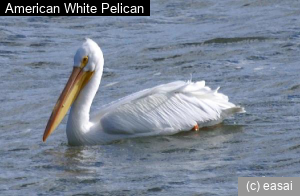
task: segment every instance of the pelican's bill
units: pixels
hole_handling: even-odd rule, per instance
[[[47,125],[43,136],[44,143],[49,136],[57,127],[61,122],[71,106],[76,99],[78,95],[91,78],[93,76],[94,72],[85,72],[82,67],[74,67],[71,75],[54,108]]]

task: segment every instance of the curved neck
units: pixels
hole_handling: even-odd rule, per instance
[[[77,143],[85,139],[82,135],[82,133],[85,133],[89,131],[92,125],[89,120],[90,109],[94,98],[96,94],[99,87],[102,75],[103,70],[103,66],[100,66],[100,69],[96,70],[92,78],[91,79],[81,91],[72,106],[70,111],[68,120],[67,125],[67,135],[69,143]]]

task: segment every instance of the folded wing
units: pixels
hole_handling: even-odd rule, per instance
[[[92,119],[92,122],[100,123],[103,130],[108,134],[125,134],[130,135],[145,136],[163,134],[173,134],[182,131],[190,131],[196,124],[200,127],[210,126],[219,123],[225,118],[235,113],[244,111],[244,109],[229,102],[228,97],[221,93],[217,93],[218,89],[212,90],[206,86],[204,81],[196,82],[191,82],[177,81],[167,84],[161,85],[135,93],[124,98],[111,103],[103,107],[99,114]]]

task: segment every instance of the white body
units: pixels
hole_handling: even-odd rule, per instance
[[[86,68],[94,71],[93,77],[82,90],[73,104],[69,116],[67,126],[67,134],[69,145],[92,145],[105,143],[120,139],[138,137],[158,135],[168,135],[177,133],[181,131],[190,131],[196,124],[200,127],[210,126],[220,123],[223,119],[228,117],[237,112],[244,112],[243,108],[236,106],[228,101],[228,97],[206,86],[204,81],[196,82],[191,82],[177,81],[161,85],[132,94],[102,107],[98,114],[90,118],[89,114],[91,105],[99,86],[102,75],[104,62],[101,50],[96,43],[88,39],[75,57],[75,67],[77,63],[78,55],[83,55],[90,52],[94,52],[93,55],[98,58],[89,58],[93,61],[91,66]]]

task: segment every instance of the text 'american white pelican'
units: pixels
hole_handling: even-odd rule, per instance
[[[71,75],[54,108],[45,130],[43,140],[44,142],[51,133],[55,130],[71,107],[66,130],[69,145],[92,145],[105,143],[126,138],[160,135],[169,135],[184,131],[196,130],[202,127],[215,125],[221,122],[226,118],[238,112],[244,112],[244,109],[229,102],[228,97],[206,86],[204,81],[194,82],[176,81],[140,91],[120,99],[102,107],[98,114],[90,118],[90,108],[99,86],[103,72],[104,60],[102,52],[99,46],[92,39],[87,39],[77,51],[74,60],[74,67]]]

